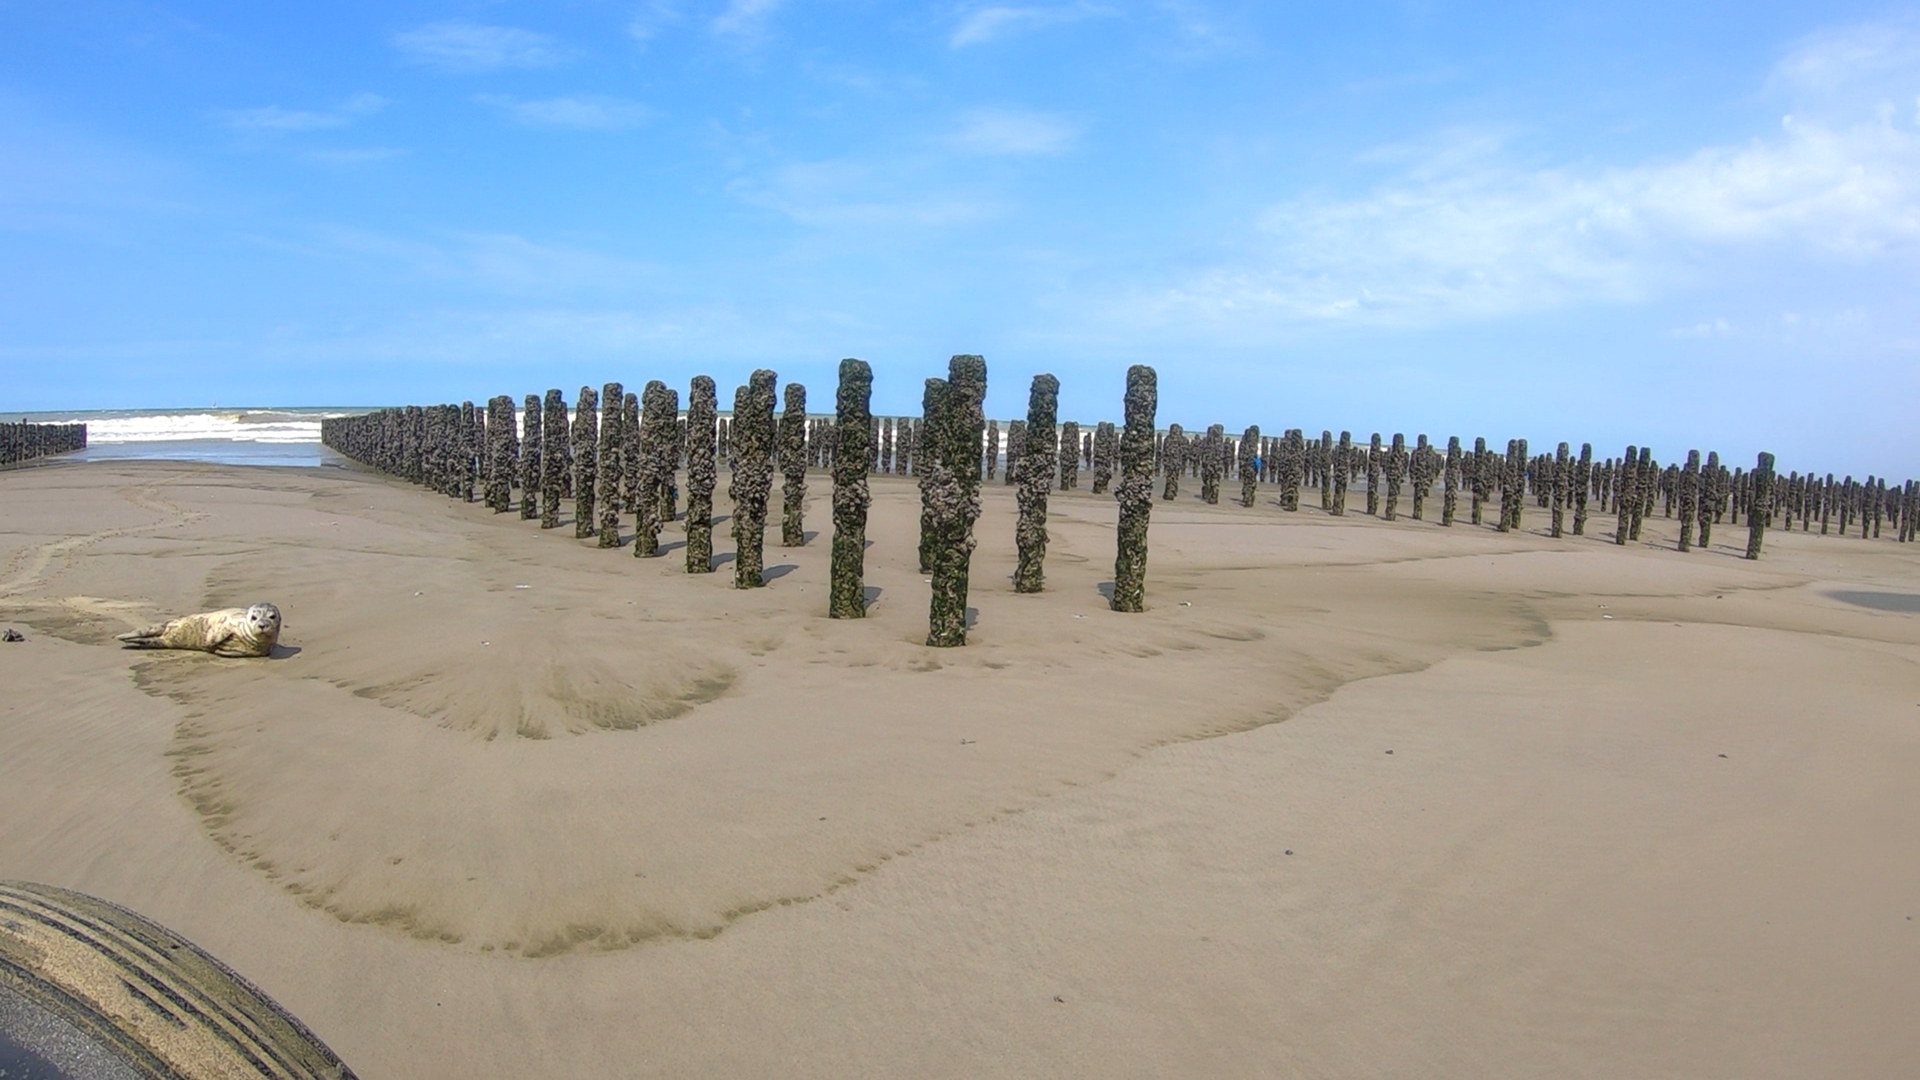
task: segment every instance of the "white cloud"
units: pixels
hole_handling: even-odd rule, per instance
[[[977,8],[967,13],[950,37],[950,47],[957,48],[986,43],[999,38],[1056,25],[1115,14],[1113,10],[1104,6],[1087,3],[1043,6],[1012,6],[996,5]]]
[[[744,38],[753,38],[763,33],[766,20],[782,5],[783,0],[729,0],[727,7],[710,23],[713,33]]]
[[[998,216],[1004,209],[995,201],[960,190],[926,190],[917,174],[911,168],[895,163],[873,166],[847,161],[790,163],[775,170],[764,180],[741,178],[728,184],[727,191],[744,202],[775,211],[801,224],[813,226],[856,225],[901,225],[940,227],[978,222]]]
[[[1776,64],[1768,80],[1772,88],[1792,94],[1802,99],[1828,97],[1857,98],[1863,95],[1877,95],[1895,85],[1909,94],[1920,81],[1920,36],[1910,22],[1869,22],[1827,29],[1799,40]]]
[[[462,20],[452,20],[428,24],[393,35],[389,43],[412,62],[450,73],[475,73],[512,68],[536,68],[553,66],[569,60],[569,51],[548,35],[518,28],[480,24]]]
[[[657,284],[661,271],[656,265],[622,255],[538,241],[515,234],[448,232],[425,238],[405,237],[356,227],[318,226],[289,237],[263,238],[262,242],[285,249],[332,258],[347,257],[367,259],[419,278],[454,281],[507,295],[521,296],[617,294]]]
[[[359,148],[335,148],[308,151],[305,156],[310,160],[323,164],[337,166],[352,166],[390,159],[408,153],[404,148],[384,147],[363,147]]]
[[[1772,138],[1703,149],[1683,158],[1619,167],[1528,168],[1515,163],[1496,141],[1468,133],[1412,161],[1397,178],[1355,198],[1304,197],[1281,201],[1257,215],[1248,257],[1205,271],[1143,300],[1162,316],[1252,323],[1334,321],[1420,325],[1546,309],[1574,303],[1639,301],[1665,295],[1742,261],[1762,258],[1864,260],[1920,250],[1920,133],[1869,120],[1839,127],[1791,120]]]
[[[968,112],[950,141],[956,148],[969,153],[987,155],[1043,155],[1060,153],[1070,145],[1078,134],[1075,126],[1060,118],[1046,114],[1019,110],[980,109]]]
[[[377,112],[388,104],[386,99],[372,93],[360,93],[349,98],[334,110],[322,111],[292,110],[274,106],[221,111],[218,115],[224,125],[235,130],[251,133],[295,132],[344,127],[356,117]]]
[[[225,125],[236,130],[251,132],[286,131],[307,131],[341,126],[348,122],[347,118],[339,114],[309,111],[290,110],[274,106],[247,109],[227,110],[220,114]]]
[[[634,41],[645,46],[667,26],[681,21],[681,13],[675,5],[664,0],[654,0],[635,13],[627,23],[626,32]]]
[[[1670,331],[1671,336],[1679,338],[1701,339],[1723,337],[1732,332],[1732,326],[1725,318],[1703,321],[1688,327],[1679,327]]]
[[[653,110],[641,103],[622,99],[595,95],[566,96],[535,100],[522,100],[499,95],[479,95],[477,100],[502,109],[508,117],[516,122],[532,126],[555,127],[585,130],[621,130],[639,125],[654,116]]]

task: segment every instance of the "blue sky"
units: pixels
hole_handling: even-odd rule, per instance
[[[954,351],[988,357],[992,416],[1019,415],[1032,373],[1061,377],[1063,416],[1117,418],[1125,365],[1152,362],[1161,372],[1161,421],[1595,441],[1602,454],[1644,441],[1668,458],[1691,446],[1780,452],[1783,466],[1919,473],[1920,23],[1908,8],[1840,3],[1505,5],[1165,2],[887,3],[876,0],[677,0],[289,5],[64,1],[0,6],[0,408],[389,403],[661,378],[680,388],[699,371],[730,387],[759,365],[806,383],[824,408],[838,357],[874,363],[877,411],[908,411]]]

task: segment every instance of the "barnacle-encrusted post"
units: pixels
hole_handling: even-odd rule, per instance
[[[576,403],[572,437],[573,461],[573,487],[575,507],[575,535],[578,540],[595,534],[597,465],[596,458],[598,397],[590,386],[582,386]]]
[[[1110,608],[1117,612],[1141,613],[1144,606],[1144,581],[1148,550],[1148,531],[1153,491],[1152,474],[1158,378],[1153,368],[1137,364],[1128,369],[1124,404],[1125,424],[1118,448],[1121,477],[1114,494],[1119,504],[1116,565]]]
[[[1680,516],[1680,528],[1677,547],[1680,552],[1688,552],[1692,548],[1698,509],[1701,478],[1700,467],[1700,453],[1696,450],[1689,450],[1685,464],[1678,477],[1678,505]]]
[[[677,393],[658,380],[651,380],[643,388],[639,422],[639,455],[641,470],[634,492],[636,527],[635,557],[653,557],[659,554],[658,539],[664,524],[661,508],[661,491],[669,485],[678,460]],[[707,521],[708,557],[710,563],[711,478],[709,476]],[[690,549],[692,528],[691,522],[688,527]],[[699,433],[690,431],[689,438],[697,438]],[[690,488],[693,483],[690,464]]]
[[[568,412],[561,391],[556,388],[547,390],[544,401],[544,430],[541,528],[559,527],[561,505],[570,487],[572,459],[572,432],[568,419]]]
[[[1117,449],[1117,436],[1115,427],[1111,422],[1099,421],[1093,435],[1092,484],[1090,489],[1093,494],[1104,494],[1111,485]]]
[[[1016,492],[1018,515],[1016,527],[1017,564],[1014,576],[1014,590],[1021,593],[1041,592],[1044,586],[1044,559],[1048,539],[1047,526],[1048,500],[1052,475],[1053,449],[1059,382],[1052,374],[1040,374],[1033,378],[1030,389],[1029,407],[1024,427],[1027,442],[1019,458],[1020,475]]]
[[[1562,441],[1557,445],[1550,483],[1550,502],[1551,506],[1550,531],[1552,537],[1561,538],[1564,533],[1564,509],[1568,500],[1570,480],[1569,465],[1570,448],[1568,443]]]
[[[601,396],[602,413],[598,442],[597,481],[595,496],[598,514],[598,545],[603,548],[619,547],[620,483],[624,472],[621,460],[622,435],[621,424],[624,405],[624,389],[618,381],[604,384]]]
[[[698,374],[691,380],[688,400],[687,435],[688,509],[685,523],[686,539],[686,568],[688,573],[702,574],[712,572],[712,498],[717,479],[717,389],[713,378]]]
[[[1408,470],[1408,455],[1403,433],[1394,433],[1383,466],[1386,488],[1384,519],[1390,521],[1397,520],[1397,511],[1402,489]]]
[[[1164,482],[1163,500],[1172,501],[1178,497],[1179,481],[1184,470],[1185,442],[1181,426],[1176,423],[1170,425],[1163,444],[1162,467]]]
[[[1256,424],[1245,429],[1239,443],[1236,466],[1241,485],[1240,503],[1244,507],[1253,507],[1257,501],[1258,467],[1255,460],[1259,458],[1260,430]]]
[[[803,515],[806,492],[806,394],[803,384],[789,382],[784,388],[784,409],[779,429],[781,471],[783,476],[783,502],[782,545],[789,547],[803,546],[805,542]]]
[[[1318,479],[1321,507],[1324,512],[1332,512],[1332,485],[1331,476],[1334,457],[1334,443],[1330,430],[1324,430],[1320,439],[1316,465],[1318,472]]]
[[[730,443],[734,458],[734,472],[728,489],[735,508],[730,524],[736,545],[735,588],[744,589],[764,586],[764,536],[768,503],[772,484],[774,417],[776,374],[769,369],[755,369],[747,385],[737,389]]]
[[[1749,533],[1745,557],[1750,560],[1757,560],[1761,554],[1763,538],[1771,511],[1772,490],[1773,486],[1774,455],[1767,452],[1759,452],[1756,467],[1750,475],[1752,490],[1747,510]]]
[[[981,435],[984,428],[983,404],[987,385],[987,368],[982,356],[957,355],[951,358],[945,388],[937,401],[938,425],[930,414],[927,423],[936,536],[927,644],[934,647],[956,647],[966,644],[966,619],[971,554],[975,545],[973,526],[980,513]]]
[[[1079,467],[1081,456],[1081,441],[1079,424],[1073,420],[1061,423],[1058,451],[1058,475],[1059,489],[1063,492],[1077,488]]]
[[[833,513],[834,533],[832,542],[829,612],[831,618],[862,618],[865,610],[864,571],[865,527],[870,500],[867,478],[872,440],[872,419],[869,413],[872,373],[866,362],[849,358],[839,364],[836,400]]]
[[[1212,424],[1208,428],[1200,448],[1200,475],[1202,500],[1211,505],[1217,505],[1219,500],[1221,478],[1225,463],[1225,441],[1223,424]]]

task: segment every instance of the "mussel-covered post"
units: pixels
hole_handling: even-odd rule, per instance
[[[594,535],[596,516],[595,486],[597,477],[596,457],[598,401],[594,389],[582,385],[576,404],[572,435],[573,461],[573,486],[575,506],[575,535],[578,540]]]
[[[834,532],[832,540],[829,613],[831,618],[862,618],[865,610],[864,558],[866,518],[870,501],[867,476],[872,429],[869,407],[872,379],[870,366],[862,360],[844,359],[839,366],[836,399],[833,512]]]
[[[559,527],[562,502],[565,496],[572,458],[571,431],[563,395],[558,388],[547,390],[544,401],[541,520],[543,529]]]
[[[1700,483],[1700,453],[1696,450],[1689,450],[1683,467],[1678,478],[1678,504],[1680,516],[1680,528],[1677,547],[1680,552],[1688,552],[1692,548],[1698,507]]]
[[[1638,461],[1638,448],[1630,444],[1627,448],[1621,464],[1621,470],[1616,479],[1616,529],[1614,538],[1616,545],[1623,545],[1627,542],[1632,513],[1628,492],[1632,489],[1632,476]]]
[[[1153,491],[1152,474],[1158,378],[1153,368],[1136,364],[1128,369],[1124,405],[1125,419],[1118,450],[1121,477],[1114,493],[1119,505],[1116,566],[1110,608],[1117,612],[1141,613],[1144,605],[1144,581],[1148,550],[1148,531]]]
[[[635,488],[634,510],[636,521],[635,557],[650,558],[659,554],[658,541],[664,522],[661,512],[661,491],[669,485],[678,460],[677,394],[661,381],[652,379],[643,389],[640,405],[638,453],[641,469]],[[712,464],[709,457],[705,491],[706,511],[703,521],[706,552],[700,564],[710,567]],[[693,566],[692,522],[689,518],[689,568]],[[690,408],[699,384],[697,378],[690,392]],[[694,486],[693,465],[690,460],[689,488]],[[712,447],[712,431],[709,425],[706,444]],[[689,440],[699,435],[690,428]],[[708,393],[712,394],[711,380],[707,380]]]
[[[737,389],[730,443],[735,466],[729,489],[734,505],[731,527],[736,544],[735,587],[743,589],[763,587],[765,525],[772,480],[775,391],[777,376],[772,370],[758,369],[751,374],[748,385]]]
[[[1397,512],[1403,486],[1408,470],[1408,456],[1404,435],[1400,433],[1394,433],[1383,467],[1386,489],[1383,519],[1390,521],[1397,520]]]
[[[543,404],[540,395],[530,394],[525,396],[521,420],[522,432],[520,465],[521,515],[522,520],[539,520],[541,497],[545,480],[544,465]]]
[[[1016,496],[1018,515],[1016,527],[1017,562],[1014,577],[1014,590],[1021,593],[1041,592],[1044,586],[1044,559],[1048,539],[1047,518],[1059,383],[1050,373],[1033,377],[1030,389],[1029,408],[1024,427],[1027,443],[1019,457]]]
[[[598,442],[596,489],[595,497],[598,514],[598,547],[613,548],[619,546],[620,498],[620,485],[623,474],[621,455],[623,441],[621,426],[625,395],[623,385],[617,382],[609,382],[603,386],[600,400],[602,409]]]
[[[1752,488],[1747,511],[1749,527],[1749,534],[1745,557],[1750,560],[1757,560],[1761,554],[1763,538],[1772,507],[1774,455],[1767,452],[1759,452],[1755,469],[1750,475]]]
[[[1551,537],[1560,538],[1564,535],[1564,509],[1568,500],[1570,476],[1569,471],[1570,448],[1568,443],[1560,442],[1557,446],[1550,481],[1551,522],[1550,527]]]
[[[937,542],[934,554],[927,645],[935,647],[965,646],[970,560],[975,543],[973,528],[980,512],[981,438],[985,423],[982,408],[987,386],[987,366],[979,355],[952,356],[944,393],[938,396],[938,425],[930,415],[924,428],[929,443]]]
[[[498,395],[489,400],[487,430],[488,442],[487,459],[488,463],[485,496],[486,504],[497,513],[505,513],[511,510],[514,473],[518,465],[517,444],[514,429],[515,420],[513,399],[506,395]]]
[[[1591,443],[1583,443],[1573,479],[1574,516],[1572,530],[1574,536],[1584,535],[1588,512],[1588,502],[1593,473]]]
[[[803,515],[806,495],[806,395],[804,385],[790,381],[784,388],[784,409],[779,429],[781,471],[783,476],[783,500],[782,545],[789,547],[803,546],[805,542]]]
[[[1221,477],[1224,463],[1225,441],[1223,425],[1213,424],[1208,427],[1200,449],[1200,458],[1199,462],[1202,500],[1210,505],[1217,505],[1219,501]]]
[[[1240,504],[1244,507],[1253,507],[1257,500],[1259,450],[1261,445],[1259,426],[1253,425],[1245,429],[1239,443],[1236,466],[1241,486]]]
[[[1171,501],[1177,499],[1180,479],[1184,468],[1184,437],[1181,426],[1176,423],[1170,425],[1163,444],[1162,465],[1164,480],[1163,501]]]
[[[1099,421],[1093,436],[1093,452],[1091,493],[1102,494],[1109,489],[1112,479],[1117,448],[1117,436],[1115,427],[1111,422]]]
[[[1441,525],[1452,527],[1456,515],[1460,477],[1462,448],[1458,436],[1450,436],[1443,468],[1443,488]]]
[[[688,400],[687,433],[688,509],[685,523],[686,537],[686,567],[688,574],[712,573],[712,498],[717,479],[717,389],[713,378],[699,374],[691,380]]]
[[[1350,431],[1343,430],[1333,451],[1332,459],[1333,491],[1332,503],[1329,512],[1332,516],[1344,516],[1347,494],[1353,468],[1352,459],[1354,452]]]
[[[1059,490],[1065,492],[1078,487],[1078,475],[1081,456],[1081,441],[1079,424],[1074,421],[1066,421],[1060,425],[1060,435],[1058,451],[1058,474]]]

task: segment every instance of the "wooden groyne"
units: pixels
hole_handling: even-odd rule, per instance
[[[65,424],[20,423],[0,423],[0,466],[11,466],[34,459],[83,450],[87,447],[87,425],[83,423]]]

